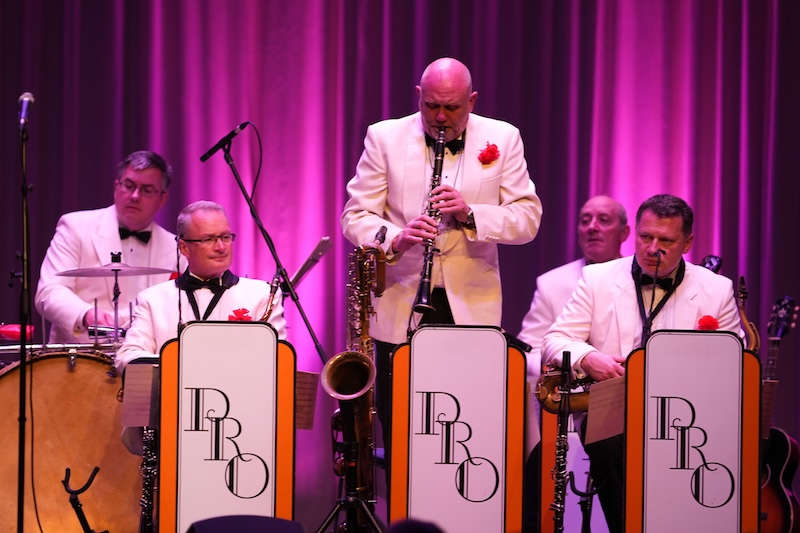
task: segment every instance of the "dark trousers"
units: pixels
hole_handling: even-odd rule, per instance
[[[523,532],[528,533],[537,533],[539,529],[541,496],[540,483],[541,459],[541,442],[537,443],[525,462],[523,473]]]
[[[390,461],[391,437],[391,401],[392,379],[391,371],[392,367],[391,358],[392,354],[398,345],[375,340],[376,356],[376,381],[375,406],[382,428],[382,433],[387,475],[387,487]],[[433,288],[430,301],[435,310],[423,314],[419,324],[455,324],[452,315],[444,288]]]
[[[610,533],[623,533],[624,499],[625,482],[624,475],[624,444],[623,435],[618,435],[613,437],[589,444],[584,444],[584,448],[590,460],[590,471]],[[586,423],[584,419],[580,434],[582,443],[584,440]]]

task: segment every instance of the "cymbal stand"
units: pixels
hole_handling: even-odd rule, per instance
[[[116,368],[114,364],[119,346],[119,317],[118,312],[120,291],[118,278],[120,269],[113,269],[114,277],[113,296],[112,300],[114,313],[113,336],[113,344],[112,363],[107,373],[110,377],[116,377],[117,373]],[[112,263],[121,263],[121,252],[111,252],[111,259]]]

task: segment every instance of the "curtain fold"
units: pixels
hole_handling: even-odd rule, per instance
[[[203,165],[198,156],[241,121],[248,120],[261,132],[264,165],[254,200],[287,270],[294,273],[321,236],[330,235],[335,245],[303,282],[297,293],[328,355],[345,348],[345,259],[351,245],[342,238],[338,219],[369,123],[416,111],[416,85],[424,65],[438,56],[455,56],[470,66],[479,96],[475,112],[510,121],[521,129],[528,163],[545,209],[540,234],[532,244],[501,248],[505,329],[517,332],[540,273],[577,257],[575,238],[577,210],[589,195],[607,193],[623,202],[632,222],[639,203],[654,193],[669,192],[684,197],[696,210],[695,240],[690,260],[712,253],[723,256],[723,275],[746,277],[750,291],[748,314],[764,331],[771,304],[784,293],[800,297],[796,227],[800,164],[796,128],[800,116],[798,70],[800,7],[789,0],[693,0],[640,2],[636,0],[378,1],[191,1],[0,1],[0,125],[0,163],[8,189],[1,214],[4,271],[19,269],[13,252],[19,248],[18,149],[14,103],[21,92],[30,91],[37,97],[31,127],[29,175],[35,186],[31,199],[33,269],[36,274],[60,213],[110,205],[115,165],[126,153],[146,147],[163,154],[175,167],[176,179],[158,221],[170,229],[181,206],[198,199],[213,199],[225,205],[237,234],[234,269],[241,274],[270,280],[276,268],[220,153]],[[330,473],[327,423],[334,402],[320,396],[314,431],[299,431],[297,473],[299,494],[296,513],[308,530],[317,526],[333,500],[335,483]],[[797,334],[784,340],[776,424],[800,435]],[[319,370],[321,363],[292,302],[286,302],[290,339],[297,349],[299,369]],[[232,155],[250,191],[259,157],[253,126],[234,139]],[[17,322],[17,288],[6,290],[0,321]],[[623,252],[634,250],[631,237]]]

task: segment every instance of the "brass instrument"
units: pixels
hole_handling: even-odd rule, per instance
[[[434,253],[438,251],[435,247],[435,239],[424,239],[423,263],[418,288],[413,307],[414,311],[420,313],[435,310],[430,302],[432,287],[432,269]],[[433,190],[441,185],[441,179],[445,146],[445,128],[441,127],[434,146],[434,165],[430,185],[429,199],[424,213],[438,221],[440,215],[439,210],[434,207],[430,199]]]
[[[384,289],[384,269],[386,260],[383,250],[375,244],[358,246],[349,256],[347,297],[348,348],[327,361],[321,372],[321,383],[324,390],[339,401],[339,408],[332,417],[332,429],[334,436],[334,469],[337,475],[344,477],[348,498],[357,498],[364,502],[374,503],[374,451],[373,418],[374,414],[373,387],[376,375],[374,359],[374,344],[369,334],[369,320],[374,311],[371,302],[371,295],[380,296]],[[357,520],[362,523],[371,518],[368,512],[359,514]],[[375,238],[379,243],[385,237],[385,226]],[[337,433],[341,433],[341,441],[336,440]],[[348,522],[355,514],[348,513]]]
[[[267,306],[263,315],[259,319],[259,321],[264,322],[268,321],[268,320],[271,315],[274,308],[275,302],[275,298],[278,289],[280,285],[280,275],[277,271],[270,284],[270,291]]]
[[[542,408],[551,413],[558,414],[560,409],[562,394],[561,384],[562,380],[562,372],[560,368],[551,367],[547,367],[537,382],[535,392],[536,396],[541,404]],[[568,405],[569,413],[588,411],[589,395],[589,388],[593,380],[588,377],[584,378],[572,380],[570,386],[571,387],[569,396]],[[585,389],[580,392],[572,392],[572,389],[582,387]]]

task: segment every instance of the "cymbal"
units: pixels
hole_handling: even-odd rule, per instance
[[[59,272],[57,276],[78,277],[113,277],[116,271],[118,276],[141,276],[148,275],[172,273],[174,270],[162,268],[130,266],[124,263],[111,263],[96,267],[88,267],[75,269]]]

